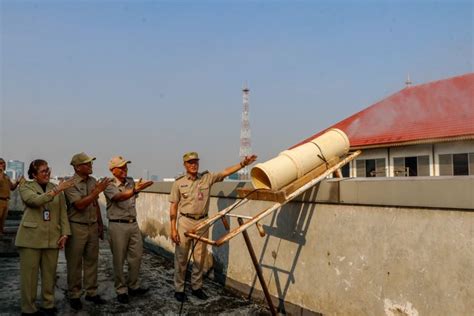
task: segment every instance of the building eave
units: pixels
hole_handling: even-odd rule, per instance
[[[355,150],[362,149],[360,150],[369,149],[395,147],[414,145],[425,144],[441,143],[446,142],[451,142],[469,140],[474,140],[474,134],[469,135],[465,135],[453,137],[432,138],[426,139],[422,139],[402,142],[386,143],[375,144],[360,146],[351,146],[351,150]]]

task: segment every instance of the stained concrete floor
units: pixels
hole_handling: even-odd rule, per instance
[[[151,288],[149,292],[142,297],[132,298],[130,304],[121,304],[117,302],[113,284],[112,256],[107,242],[101,242],[99,262],[99,294],[106,300],[108,304],[97,306],[82,299],[83,303],[83,310],[76,312],[70,307],[65,296],[67,291],[66,276],[66,264],[63,250],[60,254],[57,272],[57,281],[55,295],[58,315],[76,315],[80,316],[91,315],[177,315],[180,310],[180,304],[174,300],[173,273],[173,265],[170,259],[145,251],[141,267],[141,278],[143,286]],[[204,289],[210,298],[206,301],[201,301],[188,294],[189,300],[183,305],[182,314],[187,315],[271,315],[264,305],[257,304],[226,289],[211,280],[206,279],[204,283]],[[19,257],[0,257],[0,315],[20,315],[19,269]]]

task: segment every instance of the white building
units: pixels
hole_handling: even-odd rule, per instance
[[[342,129],[349,137],[351,144],[351,150],[361,149],[363,154],[342,169],[343,175],[353,177],[433,176],[456,175],[474,175],[474,72],[460,76],[415,86],[410,86],[330,127]],[[306,142],[324,132],[323,131],[300,143]]]

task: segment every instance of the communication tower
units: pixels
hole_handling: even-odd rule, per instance
[[[251,143],[251,133],[249,121],[249,90],[246,82],[242,88],[243,98],[243,108],[241,120],[240,146],[239,154],[241,161],[244,159],[244,157],[252,154]],[[249,180],[249,167],[247,166],[243,168],[238,172],[240,180]]]

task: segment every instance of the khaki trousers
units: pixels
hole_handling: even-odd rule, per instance
[[[71,232],[72,235],[68,238],[65,249],[65,254],[67,261],[68,297],[71,299],[76,298],[80,298],[82,293],[82,283],[84,286],[87,296],[93,296],[97,295],[97,281],[98,263],[99,247],[98,224],[87,225],[70,222]]]
[[[187,264],[189,257],[189,253],[196,241],[185,236],[184,233],[198,224],[201,220],[195,220],[182,216],[178,217],[178,231],[180,239],[180,245],[175,245],[175,256],[174,261],[175,271],[174,280],[176,292],[184,292],[185,280]],[[197,242],[193,254],[193,262],[191,280],[191,284],[193,291],[201,288],[203,283],[202,279],[203,279],[204,264],[207,252],[206,244],[202,242]],[[209,234],[208,230],[206,227],[197,232],[198,235],[203,237],[208,238]]]
[[[5,222],[8,212],[8,201],[0,200],[0,233],[2,233],[4,232],[4,228]]]
[[[38,274],[39,270],[41,270],[41,283],[42,305],[43,308],[54,308],[54,290],[56,278],[56,271],[59,249],[41,249],[27,248],[19,247],[20,257],[20,271],[21,293],[21,309],[23,313],[33,313],[37,311],[37,308],[35,302],[37,294]]]
[[[137,223],[123,223],[109,222],[108,232],[109,236],[109,241],[113,257],[114,277],[116,293],[121,294],[128,293],[128,288],[135,289],[139,288],[138,276],[143,252],[143,243],[141,233]],[[128,279],[125,278],[123,268],[125,260],[127,260],[128,266]]]

